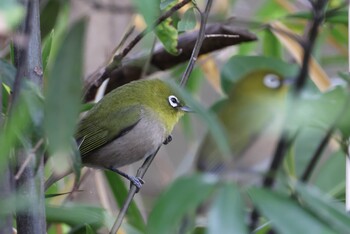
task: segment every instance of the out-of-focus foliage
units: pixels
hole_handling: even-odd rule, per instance
[[[1,42],[1,37],[7,36],[9,34],[19,25],[24,17],[25,13],[25,11],[22,5],[20,5],[17,1],[13,0],[2,0],[0,3],[0,40]]]
[[[325,74],[326,78],[342,86],[321,92],[309,78],[296,103],[286,126],[296,134],[287,153],[283,166],[278,170],[276,186],[272,190],[261,188],[260,183],[265,173],[255,167],[269,167],[251,162],[252,167],[243,172],[260,177],[259,182],[251,184],[239,184],[231,178],[179,169],[181,175],[185,171],[188,175],[175,179],[166,163],[164,167],[156,165],[163,173],[164,181],[174,181],[159,195],[163,187],[154,188],[148,197],[141,191],[129,208],[120,233],[249,233],[250,215],[254,205],[261,215],[256,233],[268,233],[271,228],[281,233],[348,233],[350,219],[344,210],[345,188],[345,163],[350,131],[349,77],[347,73],[348,55],[348,6],[342,0],[329,1],[312,56],[320,66],[310,66],[310,72]],[[41,31],[44,80],[43,91],[28,82],[24,82],[23,89],[16,103],[11,103],[16,70],[13,63],[13,41],[20,42],[23,38],[15,32],[25,15],[24,7],[14,0],[0,0],[0,75],[1,89],[0,102],[1,106],[0,131],[0,169],[5,167],[17,149],[23,148],[28,152],[34,151],[28,145],[34,145],[42,138],[44,147],[55,160],[53,164],[57,170],[63,170],[71,160],[78,175],[80,166],[72,141],[79,113],[88,110],[93,104],[87,103],[81,105],[82,80],[84,72],[84,50],[92,49],[84,47],[85,41],[98,40],[109,35],[94,35],[90,39],[85,32],[90,20],[75,21],[74,1],[54,0],[41,1]],[[189,148],[182,164],[189,168],[194,160],[194,149],[202,137],[197,130],[200,121],[213,136],[221,154],[228,158],[231,153],[226,133],[227,128],[218,121],[216,110],[239,80],[250,72],[262,69],[275,71],[294,81],[300,68],[296,57],[290,53],[294,49],[298,55],[303,55],[297,48],[289,48],[269,25],[276,22],[284,26],[294,34],[289,38],[308,41],[306,32],[313,18],[309,5],[296,1],[279,0],[252,1],[240,0],[215,0],[209,20],[215,22],[235,16],[235,26],[244,28],[256,34],[259,40],[253,43],[244,43],[202,59],[191,75],[185,91],[181,88],[174,86],[196,113],[185,117],[182,122]],[[115,205],[121,207],[127,195],[128,187],[118,175],[106,172],[108,190],[104,189],[101,182],[82,191],[69,192],[72,187],[52,186],[49,191],[71,198],[78,194],[94,194],[97,199],[87,205],[79,202],[63,203],[60,197],[47,193],[46,221],[51,224],[47,233],[103,233],[110,229],[116,216]],[[202,10],[205,1],[193,1],[160,24],[152,32],[168,52],[176,56],[182,53],[177,48],[178,35],[198,27],[199,19],[195,4]],[[141,15],[147,27],[152,28],[158,17],[181,1],[167,0],[132,0],[130,14]],[[272,157],[277,142],[259,142],[259,136],[268,136],[258,133],[246,150],[257,155]],[[0,202],[0,219],[27,205],[26,201],[14,192],[12,198]],[[308,180],[304,182],[299,181],[324,138],[331,129],[332,135]],[[156,75],[170,77],[178,81],[184,70],[185,64]],[[103,15],[117,15],[121,12],[106,9],[97,13]],[[127,27],[110,30],[121,35],[126,31]],[[251,123],[247,122],[235,134],[240,135]],[[86,2],[87,9],[95,9],[93,1]],[[212,108],[204,108],[209,102],[214,104]],[[150,48],[136,48],[141,51],[149,51]],[[145,190],[151,179],[146,179]],[[267,148],[273,149],[266,156]],[[215,100],[209,100],[212,92]],[[183,156],[176,153],[172,158]],[[100,200],[103,205],[95,206]],[[232,120],[236,113],[232,112]]]

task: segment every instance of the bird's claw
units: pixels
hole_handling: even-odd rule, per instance
[[[165,140],[163,143],[165,145],[166,145],[172,141],[172,137],[170,134]]]
[[[128,176],[130,177],[128,178],[130,182],[130,188],[133,184],[135,186],[137,190],[136,189],[136,193],[138,193],[144,183],[145,183],[143,179],[139,177],[132,176]]]

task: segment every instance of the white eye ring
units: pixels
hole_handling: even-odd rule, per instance
[[[281,81],[277,75],[273,74],[268,74],[264,77],[263,81],[264,85],[269,88],[275,89],[280,87],[281,85]]]
[[[171,94],[168,98],[168,101],[171,106],[175,108],[176,107],[178,107],[180,103],[179,102],[178,98],[176,96],[172,95]]]

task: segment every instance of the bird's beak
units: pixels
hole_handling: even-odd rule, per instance
[[[193,112],[193,111],[190,107],[186,106],[183,106],[179,107],[179,109],[185,112]]]
[[[283,80],[283,84],[286,85],[290,86],[291,85],[295,83],[295,77],[287,77]]]

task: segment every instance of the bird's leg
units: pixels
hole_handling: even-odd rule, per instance
[[[108,168],[112,171],[120,175],[129,180],[131,184],[135,185],[137,189],[137,193],[139,191],[144,183],[144,180],[143,179],[139,177],[131,176],[115,168],[111,167],[112,168]]]
[[[170,134],[165,140],[163,143],[165,145],[166,145],[172,141],[172,137]]]

